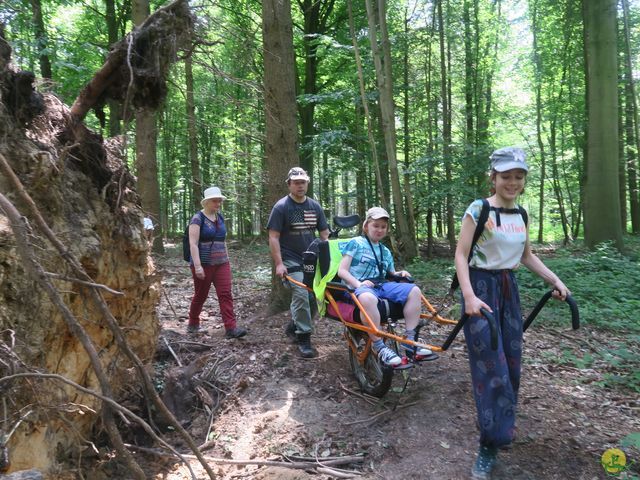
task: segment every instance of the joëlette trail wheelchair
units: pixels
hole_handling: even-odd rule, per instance
[[[315,294],[321,314],[326,318],[340,321],[344,326],[344,338],[348,344],[350,365],[362,392],[377,397],[383,397],[390,389],[395,371],[409,369],[421,363],[438,359],[437,352],[447,351],[468,318],[466,314],[458,321],[442,317],[437,309],[421,294],[422,311],[416,333],[417,342],[400,335],[404,330],[403,305],[385,300],[377,302],[382,326],[377,328],[357,298],[354,290],[343,283],[337,275],[338,266],[342,257],[342,251],[350,239],[338,239],[339,230],[353,227],[361,223],[358,214],[344,217],[336,216],[327,241],[315,240],[304,254],[303,274],[304,278],[302,283],[286,275],[286,280]],[[426,344],[419,336],[420,331],[430,320],[442,325],[454,325],[453,329],[441,346]],[[373,350],[370,334],[378,336],[402,358],[402,364],[395,368],[381,362]],[[430,349],[434,354],[419,361],[414,361],[401,353],[400,343]],[[488,322],[492,348],[497,350],[498,338],[496,321],[491,313],[483,309],[482,313]],[[552,294],[550,290],[543,296],[522,326],[525,332]],[[573,328],[579,328],[579,317],[577,305],[571,297],[567,297],[567,302],[571,308]],[[414,281],[410,278],[397,277],[386,279],[390,281]]]

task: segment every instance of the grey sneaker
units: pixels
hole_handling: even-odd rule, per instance
[[[383,364],[393,367],[396,367],[402,364],[402,359],[398,356],[394,350],[385,345],[385,346],[380,349],[377,353],[378,357]]]
[[[200,325],[188,325],[187,328],[187,332],[190,333],[198,333],[200,329],[199,326]]]

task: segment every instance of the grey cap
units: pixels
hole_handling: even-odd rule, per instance
[[[491,164],[491,169],[500,172],[502,172],[514,169],[521,169],[528,172],[529,168],[526,162],[526,155],[523,149],[516,147],[504,147],[494,151],[490,156]]]

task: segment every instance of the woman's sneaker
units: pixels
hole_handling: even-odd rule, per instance
[[[472,479],[479,480],[485,480],[489,478],[497,460],[497,449],[492,447],[481,446],[478,453],[475,464],[472,468],[471,473]]]
[[[225,338],[234,339],[243,337],[247,334],[247,330],[245,328],[239,327],[235,327],[235,328],[227,330],[226,330],[225,334]]]
[[[194,334],[199,332],[199,325],[188,325],[187,328],[187,332],[191,334]]]
[[[402,360],[396,353],[396,352],[387,346],[383,346],[377,353],[378,357],[382,363],[389,366],[394,367],[401,366]]]

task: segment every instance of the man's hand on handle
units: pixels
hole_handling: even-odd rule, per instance
[[[279,263],[281,264],[276,265],[276,269],[275,271],[276,275],[280,277],[280,278],[284,278],[284,277],[288,272],[287,268],[283,263]]]

